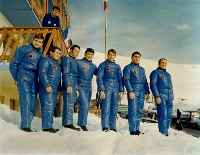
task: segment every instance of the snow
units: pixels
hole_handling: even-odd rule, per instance
[[[101,119],[93,114],[89,114],[88,119],[88,126],[89,132],[79,131],[75,131],[70,129],[66,129],[61,126],[61,118],[54,118],[54,122],[53,127],[61,129],[56,133],[52,133],[42,132],[41,127],[41,118],[34,118],[32,124],[32,129],[38,132],[28,133],[20,130],[20,116],[19,112],[14,111],[10,110],[8,106],[0,104],[0,131],[1,135],[0,142],[0,154],[40,154],[79,155],[77,154],[84,155],[128,155],[138,154],[141,155],[155,155],[159,154],[166,155],[175,155],[179,154],[183,155],[190,154],[197,155],[200,151],[200,138],[196,138],[183,132],[174,130],[175,129],[170,128],[168,137],[163,135],[158,132],[157,124],[151,123],[141,123],[141,131],[145,134],[138,136],[130,136],[128,129],[128,124],[127,120],[119,118],[117,121],[117,133],[113,132],[101,132]],[[74,114],[74,124],[78,123],[77,122],[77,113]]]
[[[61,118],[54,118],[54,122],[53,127],[61,130],[56,133],[50,133],[42,132],[41,118],[34,118],[32,124],[32,130],[36,131],[38,132],[29,133],[19,130],[20,126],[20,116],[19,112],[10,110],[8,106],[0,104],[0,131],[1,135],[0,142],[0,154],[57,154],[74,155],[78,154],[83,155],[109,155],[113,154],[118,155],[130,155],[134,154],[151,155],[161,154],[166,155],[173,155],[179,154],[183,155],[188,154],[199,154],[200,150],[200,138],[196,138],[183,132],[177,131],[170,128],[168,137],[161,135],[158,131],[157,124],[149,123],[141,123],[141,130],[145,134],[138,136],[130,136],[128,129],[128,124],[127,120],[119,118],[117,121],[117,133],[111,132],[106,133],[101,131],[101,122],[100,118],[92,114],[89,114],[88,119],[88,126],[89,132],[79,132],[63,128],[61,124]],[[199,94],[200,86],[200,65],[178,64],[171,64],[169,59],[167,69],[171,75],[173,80],[175,100],[174,101],[174,111],[178,108],[182,111],[185,110],[197,110],[200,106],[200,98]],[[151,60],[141,59],[141,66],[145,68],[148,82],[151,71],[157,68],[157,62]],[[121,68],[122,69],[131,62],[131,57],[117,56],[116,63],[120,64]],[[96,51],[93,61],[97,66],[104,60],[105,55]],[[93,98],[95,98],[96,89],[96,78],[93,79]],[[85,49],[82,49],[78,58],[83,58]],[[74,125],[77,125],[77,114],[74,114]],[[124,96],[124,100],[122,100],[121,104],[127,104],[126,96]],[[185,101],[181,102],[179,98],[185,98]],[[148,105],[154,105],[150,103],[146,103],[145,108]]]

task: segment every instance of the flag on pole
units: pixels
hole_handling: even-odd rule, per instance
[[[107,11],[107,0],[104,0],[104,11]]]

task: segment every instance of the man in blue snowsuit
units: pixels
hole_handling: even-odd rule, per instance
[[[61,28],[60,21],[59,17],[58,16],[59,11],[60,13],[60,8],[57,6],[53,6],[52,11],[53,12],[49,13],[45,14],[45,15],[42,21],[42,26],[45,27],[57,27]]]
[[[87,126],[86,128],[87,122],[87,118],[91,100],[92,90],[92,81],[93,75],[97,75],[97,69],[96,65],[92,63],[92,61],[94,54],[94,50],[91,48],[87,48],[87,49],[85,52],[85,56],[83,59],[79,59],[77,60],[78,68],[78,79],[77,77],[78,89],[79,93],[78,104],[79,109],[78,116],[78,126],[80,126],[83,131],[88,131]]]
[[[173,100],[174,99],[172,82],[170,74],[166,71],[167,61],[165,58],[161,58],[158,63],[158,65],[159,67],[155,70],[151,72],[150,77],[150,87],[154,97],[157,105],[157,109],[158,123],[159,132],[167,136],[168,136],[168,129],[169,129],[172,118]]]
[[[61,68],[59,63],[58,62],[59,58],[60,60],[61,53],[61,49],[58,47],[53,46],[49,48],[50,56],[40,59],[38,66],[39,84],[39,90],[40,100],[42,115],[42,127],[43,131],[48,132],[54,133],[58,131],[60,129],[53,129],[52,127],[54,114],[54,110],[56,105],[57,97],[60,85],[61,75]]]
[[[128,114],[129,130],[131,135],[138,135],[141,133],[139,129],[140,127],[140,122],[142,118],[142,111],[144,107],[144,104],[145,96],[147,101],[149,98],[149,88],[148,83],[146,77],[144,68],[140,66],[139,65],[141,54],[137,51],[133,53],[131,58],[132,60],[132,62],[124,68],[123,73],[123,81],[127,91],[128,105]]]
[[[101,63],[98,68],[97,77],[97,82],[98,90],[100,93],[100,98],[102,101],[102,111],[101,120],[102,130],[106,132],[110,130],[117,132],[116,127],[116,118],[118,107],[118,102],[120,98],[120,101],[123,97],[123,92],[124,92],[122,80],[122,74],[121,69],[119,65],[115,63],[116,52],[114,49],[110,49],[108,52],[107,56],[107,60]]]
[[[59,17],[58,15],[60,11],[60,8],[57,6],[53,6],[52,11],[53,12],[49,13],[45,14],[45,15],[42,21],[42,27],[56,27],[60,28],[60,29],[62,33],[62,30]],[[46,37],[45,38],[43,48],[45,48],[47,44],[50,37],[50,33],[47,33]],[[53,46],[53,42],[51,42],[50,46]]]
[[[33,38],[32,43],[29,45],[22,46],[17,49],[14,54],[10,62],[9,67],[10,72],[14,80],[14,84],[17,84],[18,89],[19,93],[20,108],[21,120],[21,130],[23,130],[27,132],[32,132],[31,127],[31,123],[34,116],[36,104],[37,92],[38,77],[37,74],[38,61],[43,57],[41,52],[40,51],[40,47],[42,47],[44,39],[43,34],[36,34]]]
[[[80,128],[75,128],[77,127],[73,126],[73,121],[74,105],[78,96],[77,85],[77,78],[78,74],[77,63],[75,59],[77,58],[80,51],[80,47],[77,45],[73,45],[70,50],[69,56],[66,56],[61,59],[61,63],[62,81],[63,101],[64,102],[63,107],[62,120],[62,124],[65,128],[69,128],[75,130],[80,131]]]

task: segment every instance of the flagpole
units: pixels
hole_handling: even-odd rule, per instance
[[[106,50],[107,42],[107,8],[108,10],[107,0],[103,0],[104,9],[105,15],[105,34],[104,39],[105,43],[104,41],[105,49],[105,61],[106,59],[106,54],[107,48]]]
[[[105,39],[104,37],[105,41],[105,61],[106,59],[106,54],[107,48],[106,50],[107,44],[107,11],[105,11]]]

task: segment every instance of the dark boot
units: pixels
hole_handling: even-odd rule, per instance
[[[85,126],[80,126],[83,131],[88,131],[87,127]]]
[[[29,128],[23,128],[22,130],[26,132],[34,132]]]
[[[108,128],[102,128],[103,131],[108,132],[109,131]]]
[[[52,128],[48,129],[43,129],[44,133],[45,132],[55,133],[59,131],[59,129],[55,129]]]
[[[139,136],[141,132],[138,130],[136,130],[136,135],[138,135]]]
[[[71,125],[66,125],[65,128],[74,129],[72,130],[80,131],[80,128],[76,128],[75,126]]]
[[[137,132],[136,131],[132,131],[131,130],[130,135],[137,135]]]
[[[115,132],[117,132],[117,130],[115,129],[109,129]]]

